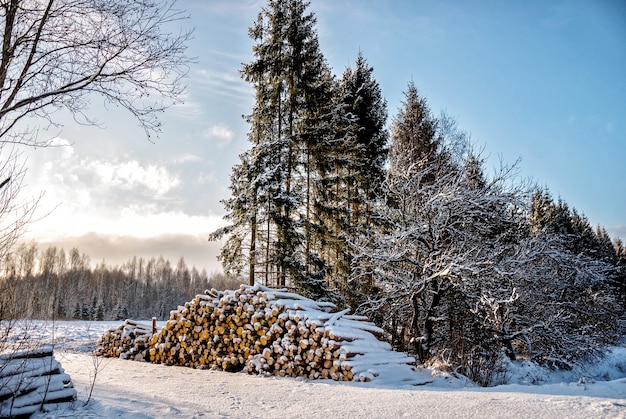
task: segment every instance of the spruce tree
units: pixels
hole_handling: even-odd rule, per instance
[[[390,167],[389,173],[393,176],[394,173],[406,171],[408,169],[418,171],[433,166],[438,166],[442,163],[440,158],[442,154],[440,137],[437,132],[438,123],[436,118],[432,116],[430,109],[425,98],[420,97],[414,83],[410,82],[405,95],[405,100],[402,107],[392,122],[391,131]],[[423,181],[432,182],[435,172]]]
[[[241,163],[234,168],[231,183],[232,197],[224,202],[231,226],[218,232],[211,237],[216,238],[228,233],[228,238],[222,250],[221,259],[226,271],[238,274],[247,269],[250,283],[263,282],[268,285],[281,287],[290,285],[309,295],[315,295],[321,283],[313,274],[312,240],[313,218],[311,209],[314,196],[311,180],[317,175],[311,171],[315,166],[311,161],[316,144],[326,128],[325,121],[329,112],[325,103],[330,101],[332,81],[328,67],[319,48],[314,15],[306,12],[309,3],[298,0],[269,0],[248,33],[255,42],[253,47],[254,61],[243,66],[242,77],[254,87],[256,102],[251,113],[246,118],[250,126],[248,137],[253,147],[241,156]]]
[[[377,81],[373,77],[373,68],[367,62],[360,52],[353,69],[348,68],[344,73],[340,85],[340,99],[343,105],[343,110],[348,113],[349,125],[344,129],[345,148],[347,152],[348,180],[353,180],[348,187],[353,190],[349,193],[349,199],[353,202],[355,207],[364,207],[367,199],[371,200],[380,195],[381,186],[384,178],[384,168],[387,158],[388,133],[385,127],[387,116],[386,102]],[[354,218],[358,218],[359,213],[355,210]]]
[[[385,125],[387,118],[386,102],[383,97],[379,85],[373,77],[373,70],[360,52],[353,68],[346,68],[336,88],[332,125],[334,131],[317,158],[320,174],[320,198],[318,211],[322,220],[326,257],[333,270],[329,273],[334,286],[346,299],[348,304],[354,306],[359,304],[357,295],[361,286],[360,281],[355,280],[349,285],[350,277],[355,267],[351,255],[350,243],[360,243],[372,236],[369,231],[375,224],[373,213],[376,199],[380,197],[388,151],[387,147],[388,135]]]

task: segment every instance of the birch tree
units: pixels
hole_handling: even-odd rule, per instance
[[[17,145],[46,146],[48,141],[39,137],[40,129],[61,125],[56,113],[67,110],[78,123],[98,125],[99,121],[89,111],[91,102],[97,98],[127,110],[144,130],[148,138],[159,132],[160,124],[158,114],[181,97],[183,90],[182,78],[186,73],[189,60],[185,55],[185,43],[190,35],[189,31],[171,33],[164,27],[185,18],[172,1],[161,2],[154,0],[127,2],[116,0],[2,0],[0,4],[0,27],[2,34],[0,65],[0,257],[4,257],[21,234],[25,225],[31,221],[38,198],[24,199],[19,196],[26,167]]]

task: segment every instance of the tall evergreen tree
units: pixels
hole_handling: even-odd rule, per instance
[[[438,121],[432,114],[425,98],[420,97],[414,83],[410,82],[406,91],[403,106],[393,120],[391,128],[390,171],[391,176],[398,171],[402,172],[408,169],[417,171],[434,166],[440,166],[442,153],[441,141],[437,131]],[[432,182],[436,173],[431,173],[426,181]]]
[[[328,111],[326,103],[331,99],[332,77],[319,48],[314,15],[306,11],[308,3],[301,0],[269,0],[248,32],[253,41],[254,62],[243,65],[242,77],[256,89],[256,102],[247,120],[250,125],[248,138],[253,147],[241,156],[241,163],[234,168],[231,186],[232,198],[224,202],[231,227],[220,231],[212,237],[230,233],[220,256],[227,272],[240,273],[247,269],[250,283],[259,282],[281,287],[291,285],[312,296],[321,284],[312,273],[312,219],[311,208],[314,197],[311,185],[313,151],[324,132]]]
[[[348,188],[353,190],[348,195],[348,199],[352,202],[354,207],[362,207],[366,204],[365,200],[370,200],[380,195],[381,187],[384,177],[384,166],[387,160],[388,131],[384,128],[387,120],[387,107],[379,85],[373,77],[373,68],[367,62],[360,52],[353,69],[345,69],[340,85],[340,100],[347,115],[349,122],[344,135],[347,154],[347,178]],[[358,218],[358,210],[354,209],[353,217]]]
[[[354,269],[354,265],[349,244],[361,242],[371,236],[368,231],[375,223],[372,211],[375,207],[374,201],[381,196],[381,188],[384,178],[384,168],[388,154],[388,133],[385,127],[387,116],[386,102],[383,97],[379,85],[373,77],[373,69],[367,62],[360,52],[353,68],[346,68],[336,88],[332,125],[334,131],[320,151],[317,161],[320,173],[320,198],[318,208],[323,228],[320,233],[324,235],[325,250],[324,254],[328,262],[333,268],[329,274],[332,279],[332,284],[347,300],[350,305],[358,304],[354,297],[359,288],[358,284],[350,283],[350,276]]]

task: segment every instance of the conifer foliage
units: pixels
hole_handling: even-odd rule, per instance
[[[247,268],[250,284],[259,281],[285,287],[288,278],[296,285],[312,295],[318,289],[311,245],[312,237],[311,214],[314,198],[311,161],[319,139],[323,134],[325,113],[329,104],[332,78],[319,48],[314,15],[305,12],[308,4],[303,1],[268,1],[248,33],[255,42],[253,62],[243,66],[242,77],[254,86],[256,93],[256,104],[247,119],[250,125],[249,139],[253,147],[241,156],[241,163],[233,169],[232,198],[224,202],[232,227],[227,231],[219,231],[216,237],[225,232],[230,233],[221,257],[227,272],[239,274]]]
[[[334,78],[321,52],[315,28],[316,19],[303,0],[269,0],[248,32],[254,41],[254,61],[243,66],[242,77],[254,87],[256,102],[248,117],[250,149],[243,153],[231,174],[231,197],[224,201],[229,226],[213,233],[211,239],[225,239],[220,258],[228,275],[245,276],[250,285],[289,288],[315,300],[327,300],[367,315],[386,331],[393,344],[415,354],[422,362],[445,361],[482,384],[492,383],[499,361],[521,357],[565,368],[620,338],[626,318],[626,252],[621,241],[612,241],[604,228],[592,229],[587,219],[561,201],[555,203],[548,193],[516,179],[516,165],[502,165],[488,176],[483,156],[475,150],[469,137],[448,116],[435,117],[412,81],[408,86],[403,103],[387,131],[387,105],[366,59],[359,53],[353,68],[347,68],[339,79]]]
[[[349,305],[358,306],[361,301],[359,295],[364,284],[353,275],[356,267],[352,255],[353,246],[367,240],[379,222],[375,212],[375,203],[381,196],[388,151],[387,147],[388,133],[385,127],[387,116],[386,104],[379,86],[373,76],[373,68],[369,66],[363,55],[359,53],[354,68],[346,68],[336,88],[332,137],[318,156],[317,163],[319,170],[319,199],[317,209],[321,223],[325,258],[330,267],[328,271],[329,281],[333,289],[341,294]]]
[[[347,247],[360,227],[367,225],[372,207],[368,203],[380,191],[386,158],[386,105],[378,85],[371,75],[373,71],[361,54],[357,57],[355,70],[347,69],[340,82],[335,81],[319,48],[314,16],[306,11],[308,3],[296,0],[269,1],[250,30],[250,36],[256,43],[253,48],[255,60],[243,66],[242,77],[255,88],[256,102],[247,120],[250,126],[248,137],[252,147],[240,156],[240,163],[234,167],[231,179],[231,198],[223,202],[231,225],[214,233],[213,240],[228,235],[220,257],[226,271],[234,275],[246,275],[250,284],[258,282],[268,286],[292,286],[311,298],[329,297],[328,289],[346,285],[351,268]],[[338,275],[343,279],[338,283],[329,279]]]

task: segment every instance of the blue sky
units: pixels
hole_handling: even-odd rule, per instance
[[[519,175],[543,186],[610,232],[626,241],[626,3],[620,1],[458,1],[312,0],[309,10],[316,14],[321,48],[336,76],[353,63],[360,50],[368,61],[387,101],[390,118],[398,112],[406,85],[412,80],[437,116],[442,110],[457,120],[489,158],[488,167],[521,159]],[[241,64],[253,60],[247,31],[265,1],[180,0],[178,5],[192,16],[183,26],[196,28],[188,53],[197,59],[190,69],[185,103],[169,109],[161,118],[167,124],[155,144],[148,142],[131,117],[114,108],[103,108],[95,98],[92,111],[102,121],[104,128],[77,127],[68,117],[63,129],[48,133],[66,147],[29,151],[28,189],[33,193],[45,189],[41,213],[56,208],[50,215],[30,226],[29,237],[67,247],[76,246],[97,260],[119,263],[135,255],[164,255],[174,263],[182,255],[188,263],[211,270],[220,268],[215,259],[219,245],[206,243],[206,235],[220,224],[223,211],[220,200],[227,198],[231,167],[248,147],[246,136],[248,128],[241,116],[250,112],[254,99],[252,89],[238,77]]]

